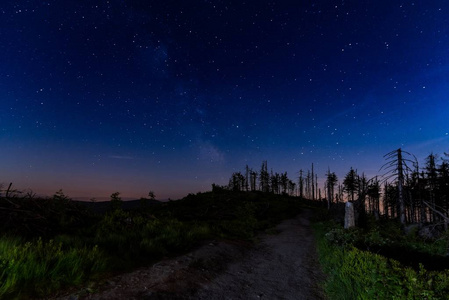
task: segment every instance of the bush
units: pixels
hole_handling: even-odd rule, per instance
[[[131,213],[119,209],[109,212],[105,215],[99,224],[94,242],[111,255],[115,257],[116,268],[130,267],[137,263],[144,261],[153,261],[162,257],[170,253],[177,253],[187,250],[200,240],[210,236],[210,231],[208,225],[192,222],[182,222],[175,219],[167,218],[160,219]]]
[[[331,229],[329,232],[328,231],[325,235],[326,240],[331,243],[341,246],[345,246],[357,244],[360,238],[360,231],[357,227],[353,227],[349,229],[344,229],[340,227],[339,227]]]

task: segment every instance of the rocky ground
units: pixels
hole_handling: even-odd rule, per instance
[[[325,299],[321,286],[324,276],[319,267],[312,231],[310,227],[310,219],[312,211],[305,210],[294,219],[284,221],[273,230],[258,237],[258,242],[254,245],[247,242],[226,241],[210,242],[190,253],[173,259],[164,260],[150,267],[141,269],[111,278],[95,285],[56,299],[242,299]]]

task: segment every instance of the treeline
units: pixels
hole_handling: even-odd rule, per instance
[[[359,216],[367,214],[391,219],[398,218],[403,224],[410,223],[431,223],[444,224],[445,228],[449,225],[449,154],[445,152],[442,158],[432,153],[425,158],[425,163],[421,168],[416,157],[400,148],[384,155],[386,162],[382,167],[379,175],[369,178],[351,167],[341,181],[330,169],[326,172],[323,186],[319,187],[318,176],[314,170],[315,165],[311,164],[311,170],[304,171],[300,170],[295,181],[289,178],[287,172],[279,173],[268,169],[267,161],[263,161],[259,170],[251,168],[247,165],[244,172],[235,172],[231,175],[228,185],[221,187],[214,184],[213,188],[222,188],[233,191],[259,191],[277,194],[282,194],[321,201],[330,209],[332,204],[341,202],[350,201],[354,203]]]
[[[259,172],[246,165],[244,173],[238,172],[234,172],[231,177],[227,186],[219,187],[233,191],[255,191],[270,192],[276,194],[295,195],[296,191],[296,183],[288,178],[287,172],[281,173],[273,172],[272,169],[269,173],[267,161],[263,161]],[[218,188],[218,185],[213,184],[214,189]]]
[[[297,182],[289,178],[287,172],[279,173],[272,170],[268,171],[268,165],[267,161],[263,161],[259,171],[256,170],[246,165],[244,172],[234,172],[229,180],[228,186],[219,186],[213,183],[213,188],[219,188],[234,191],[259,191],[269,193],[296,196],[313,200],[321,199],[321,190],[318,186],[318,175],[314,173],[314,168],[312,162],[312,170],[305,172],[302,170],[299,171],[299,177],[297,178]]]
[[[357,171],[351,168],[340,185],[335,173],[327,172],[325,186],[328,208],[334,203],[340,201],[345,198],[349,201],[354,202],[358,214],[371,214],[377,217],[381,216],[391,219],[398,218],[402,224],[413,223],[430,223],[443,225],[446,230],[449,222],[449,154],[445,152],[443,158],[438,158],[438,155],[432,153],[426,157],[424,166],[420,167],[417,158],[411,154],[398,148],[384,156],[386,162],[381,169],[382,174],[369,179],[363,173],[359,175]],[[339,192],[333,194],[337,186]]]
[[[392,218],[399,217],[402,223],[438,223],[443,224],[447,228],[449,212],[449,154],[445,153],[443,158],[438,159],[438,156],[432,153],[426,157],[424,166],[421,169],[415,157],[406,152],[399,149],[386,155],[387,160],[386,169],[388,177],[384,181],[384,195],[383,199],[384,213],[386,216]],[[393,182],[389,182],[389,178],[393,179]]]

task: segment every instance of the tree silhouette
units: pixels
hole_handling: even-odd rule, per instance
[[[280,181],[282,188],[282,193],[286,194],[289,188],[289,181],[288,177],[287,172],[285,172],[280,175]]]
[[[312,189],[312,200],[315,200],[315,191],[314,176],[314,167],[312,162],[311,180],[312,182],[311,181]]]
[[[449,162],[448,162],[444,160],[438,168],[438,185],[440,190],[441,196],[441,205],[444,210],[446,216],[448,216],[449,206],[449,198],[448,200],[449,194]],[[446,221],[445,223],[445,227],[449,227]]]
[[[251,184],[251,191],[255,191],[257,189],[256,187],[257,177],[258,175],[256,171],[251,170],[250,174]]]
[[[306,180],[305,178],[306,184],[305,188],[306,198],[311,199],[311,195],[310,182],[310,170],[308,170],[307,173]]]
[[[369,212],[375,214],[377,217],[380,212],[380,200],[379,202],[380,196],[380,184],[376,176],[374,180],[368,185],[367,193],[368,199],[368,210]]]
[[[356,192],[359,188],[359,177],[356,171],[351,167],[349,172],[346,175],[343,182],[344,190],[348,195],[348,197],[353,203],[354,199],[354,196]]]
[[[269,183],[270,178],[270,174],[268,173],[267,162],[268,161],[263,161],[260,172],[259,173],[259,178],[261,191],[265,192],[269,192],[270,188]]]
[[[229,188],[234,191],[243,191],[245,187],[245,176],[243,175],[239,172],[236,172],[232,174],[229,184]]]
[[[330,209],[331,203],[333,203],[333,201],[334,189],[338,181],[337,175],[333,172],[331,174],[330,169],[328,169],[328,171],[326,175],[326,181],[327,195],[326,199],[327,198],[328,209]]]
[[[433,209],[435,209],[437,204],[436,205],[437,183],[437,176],[438,178],[437,171],[436,162],[437,156],[432,153],[427,156],[426,160],[425,169],[424,167],[427,180],[427,188],[429,192],[429,203]],[[438,219],[438,215],[433,211],[432,216],[432,221],[434,221]]]
[[[276,194],[279,194],[279,187],[280,177],[278,173],[273,174],[272,170],[270,176],[271,191]]]
[[[300,198],[303,198],[304,196],[304,183],[303,172],[302,168],[299,172],[298,185],[299,183],[299,194]]]
[[[248,165],[246,165],[245,170],[245,185],[244,187],[247,192],[249,189],[249,179],[251,170],[249,169]]]
[[[295,196],[295,191],[296,185],[292,180],[288,179],[288,192],[289,190],[288,194],[293,196],[294,194]]]
[[[118,192],[114,192],[116,193],[111,194],[110,198],[110,202],[112,210],[117,210],[121,209],[122,204],[122,200],[120,196],[119,198],[120,193]]]

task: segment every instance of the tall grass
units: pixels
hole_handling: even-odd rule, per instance
[[[80,283],[92,274],[104,270],[106,265],[106,260],[102,254],[96,246],[91,248],[85,247],[81,248],[63,249],[62,243],[56,243],[52,240],[44,242],[41,238],[36,241],[23,243],[20,239],[8,237],[2,237],[0,241],[0,299],[7,299],[19,298],[25,295],[42,296],[68,285],[76,285]]]

